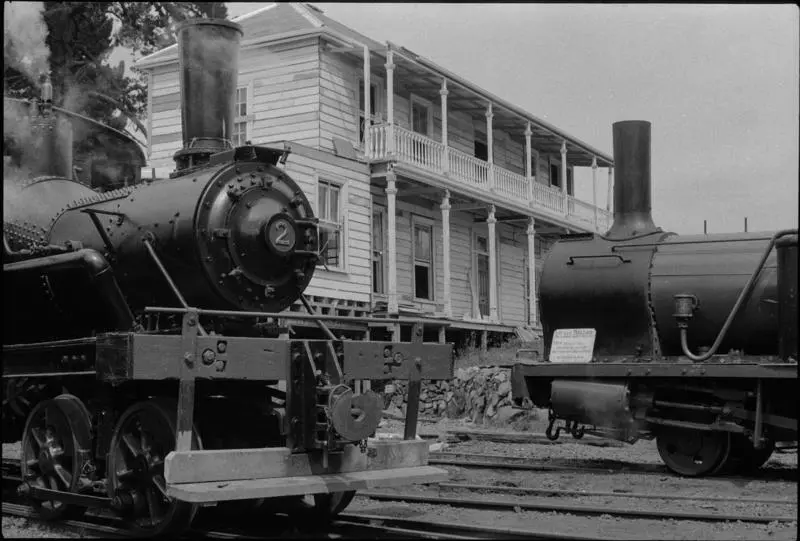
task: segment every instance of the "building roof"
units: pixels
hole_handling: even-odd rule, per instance
[[[352,47],[351,53],[362,57],[364,45],[368,48],[370,55],[377,55],[385,58],[390,49],[407,62],[406,73],[430,85],[430,73],[447,80],[451,98],[460,97],[462,102],[469,102],[470,111],[475,111],[489,103],[493,104],[494,126],[505,131],[519,135],[524,133],[526,123],[531,126],[533,146],[557,155],[563,141],[570,156],[569,163],[588,167],[596,156],[598,167],[613,166],[613,158],[522,109],[481,88],[477,85],[400,46],[387,42],[383,44],[325,15],[322,10],[308,3],[280,2],[269,5],[232,19],[243,27],[244,33],[242,47],[248,47],[283,39],[317,36],[322,36]],[[177,62],[177,45],[175,44],[142,58],[133,65],[137,69],[149,69]],[[434,93],[438,95],[438,87]]]

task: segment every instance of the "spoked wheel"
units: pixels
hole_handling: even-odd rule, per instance
[[[685,476],[696,477],[716,473],[724,464],[730,452],[730,435],[726,432],[719,432],[703,431],[679,427],[663,427],[656,436],[659,454],[666,465],[671,471]]]
[[[61,395],[56,398],[40,402],[30,413],[23,432],[21,459],[21,468],[22,478],[34,487],[69,492],[76,492],[89,482],[82,478],[82,468],[91,457],[91,418],[87,409],[77,397],[70,395]],[[68,516],[74,517],[85,511],[84,507],[70,505],[57,501],[33,500],[33,505],[45,520],[51,520]]]
[[[164,472],[164,459],[175,447],[176,419],[177,405],[176,401],[157,399],[134,404],[125,411],[117,423],[111,439],[107,470],[109,494],[126,519],[128,528],[133,535],[140,537],[153,537],[171,534],[176,536],[190,525],[197,511],[196,505],[176,500],[168,496]],[[191,449],[201,449],[200,439],[194,429]]]
[[[775,443],[771,440],[767,440],[761,449],[756,449],[751,441],[745,436],[741,434],[733,434],[731,437],[731,450],[724,467],[725,473],[751,473],[763,466],[770,459],[775,447]]]

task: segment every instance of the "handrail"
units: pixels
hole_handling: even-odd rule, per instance
[[[223,317],[255,317],[291,320],[334,321],[369,323],[385,325],[400,323],[409,323],[438,324],[438,326],[450,326],[451,322],[440,318],[421,318],[391,317],[383,318],[373,317],[339,316],[327,314],[306,314],[290,312],[261,312],[226,310],[196,309],[189,307],[155,307],[147,306],[143,311],[151,313],[170,313],[174,314],[185,313],[189,310],[193,310],[199,315],[205,315]]]

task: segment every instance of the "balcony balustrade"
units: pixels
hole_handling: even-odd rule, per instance
[[[379,124],[370,126],[368,144],[365,150],[366,158],[373,161],[390,158],[390,139],[393,133],[394,151],[393,159],[429,172],[445,175],[466,185],[493,194],[501,200],[517,203],[524,201],[548,214],[564,217],[589,229],[605,232],[610,227],[612,216],[607,211],[563,193],[558,189],[535,182],[529,183],[526,177],[489,163],[451,147],[447,147],[427,137],[397,125]],[[595,212],[597,224],[595,229]]]

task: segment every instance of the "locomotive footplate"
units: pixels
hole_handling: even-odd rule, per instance
[[[369,442],[365,453],[356,445],[347,446],[343,451],[329,454],[327,468],[323,467],[320,453],[293,453],[287,448],[171,452],[165,460],[165,477],[168,495],[182,501],[197,503],[338,492],[419,483],[437,482],[447,479],[447,471],[427,465],[428,455],[428,443],[424,441],[407,440],[390,442]]]

